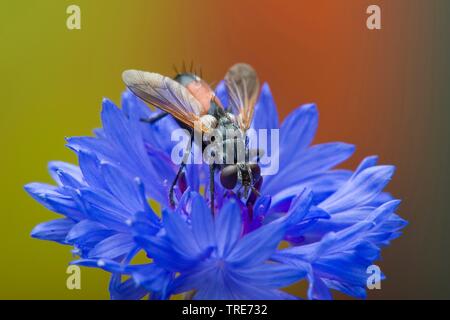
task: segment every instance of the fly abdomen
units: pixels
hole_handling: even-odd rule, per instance
[[[210,102],[215,99],[215,94],[208,84],[195,74],[191,73],[180,73],[173,79],[178,82],[185,87],[200,104],[201,108],[200,112],[203,116],[208,113],[210,108]]]

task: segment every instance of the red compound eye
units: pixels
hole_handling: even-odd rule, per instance
[[[234,188],[237,184],[238,178],[238,167],[235,165],[229,165],[222,169],[220,176],[220,180],[223,187],[230,190]]]

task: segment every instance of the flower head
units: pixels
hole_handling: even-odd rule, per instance
[[[174,212],[164,211],[163,222],[166,233],[161,237],[138,236],[138,241],[156,263],[163,268],[180,274],[171,285],[174,294],[195,290],[194,299],[275,299],[286,298],[288,295],[276,289],[289,285],[305,275],[303,271],[290,266],[269,261],[271,256],[276,252],[277,248],[285,233],[286,221],[275,221],[243,236],[241,211],[236,201],[232,200],[224,205],[216,217],[212,218],[210,210],[201,196],[195,193],[191,201],[191,214],[189,221]]]
[[[399,235],[406,222],[395,213],[400,202],[383,190],[394,174],[394,166],[377,165],[378,157],[368,157],[353,171],[334,168],[353,154],[355,146],[339,142],[312,145],[318,124],[318,113],[315,105],[305,105],[295,109],[280,125],[274,101],[268,85],[264,84],[256,106],[252,125],[253,129],[279,129],[280,147],[267,146],[266,154],[279,154],[279,172],[271,176],[262,168],[263,178],[258,197],[245,199],[223,188],[214,176],[215,200],[212,205],[209,195],[208,167],[189,163],[175,187],[176,208],[172,208],[169,201],[169,188],[179,169],[169,158],[175,143],[170,139],[172,131],[180,126],[170,115],[151,125],[140,120],[161,112],[151,110],[128,90],[123,94],[121,110],[108,100],[103,101],[102,128],[95,130],[95,137],[74,137],[68,139],[68,147],[77,153],[79,166],[58,162],[50,162],[49,170],[57,185],[33,183],[24,186],[29,194],[47,208],[60,214],[63,218],[40,224],[32,232],[33,237],[73,246],[80,259],[72,263],[103,269],[111,273],[110,292],[113,299],[139,299],[145,296],[154,299],[165,299],[180,293],[198,299],[295,299],[281,289],[299,281],[309,281],[308,299],[328,299],[332,297],[331,290],[337,290],[354,297],[366,297],[367,268],[379,258],[381,249]],[[215,91],[225,108],[229,99],[222,82]],[[135,264],[134,257],[141,251],[145,252],[149,260],[143,264]],[[158,202],[163,210],[161,215],[151,208],[149,202]],[[211,205],[217,209],[215,216],[211,215]],[[122,275],[131,276],[123,282]]]

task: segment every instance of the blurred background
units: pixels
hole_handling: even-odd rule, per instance
[[[346,141],[357,145],[357,153],[344,166],[352,169],[364,156],[378,154],[382,163],[396,164],[397,172],[388,190],[403,200],[399,214],[410,222],[403,235],[384,251],[380,265],[387,276],[380,290],[369,291],[369,299],[431,298],[450,298],[450,205],[448,195],[449,178],[450,94],[450,2],[446,0],[388,0],[208,1],[139,1],[99,0],[19,1],[0,3],[0,175],[1,214],[0,219],[0,299],[108,299],[108,275],[100,270],[82,269],[82,290],[66,290],[66,269],[71,257],[70,248],[53,243],[31,239],[29,234],[35,224],[57,217],[30,198],[23,190],[23,184],[34,181],[51,182],[46,170],[47,162],[54,159],[76,162],[74,155],[64,146],[66,136],[88,135],[100,124],[99,115],[102,97],[109,97],[118,103],[123,87],[121,76],[123,69],[136,68],[173,76],[172,64],[180,66],[183,60],[202,66],[204,78],[211,82],[220,80],[229,66],[237,62],[248,62],[256,68],[262,80],[270,84],[282,119],[299,104],[317,102],[320,112],[320,123],[316,142]],[[366,8],[371,4],[380,5],[382,12],[382,30],[371,31],[366,28]],[[81,30],[68,30],[66,9],[71,3],[81,7]]]

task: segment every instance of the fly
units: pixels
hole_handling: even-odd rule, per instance
[[[147,103],[165,111],[153,118],[141,120],[150,123],[154,123],[168,114],[172,115],[183,127],[189,129],[192,138],[195,129],[204,134],[210,134],[215,131],[225,138],[219,142],[210,141],[202,143],[202,151],[210,144],[221,144],[217,146],[226,152],[228,146],[233,145],[235,151],[242,145],[245,153],[244,158],[233,155],[231,162],[213,163],[209,164],[210,180],[209,186],[210,192],[211,210],[214,215],[214,172],[220,172],[220,183],[227,190],[237,190],[239,196],[242,187],[248,202],[254,202],[259,193],[258,189],[262,182],[261,171],[257,162],[250,161],[255,154],[255,150],[250,150],[245,136],[246,132],[250,127],[259,90],[259,81],[255,71],[249,64],[239,63],[230,68],[225,76],[226,87],[230,98],[228,110],[224,108],[221,102],[207,83],[195,74],[185,70],[173,79],[159,74],[135,70],[128,70],[123,73],[122,78],[128,88],[135,94]],[[175,205],[173,193],[178,180],[187,162],[183,161],[169,190],[169,199],[171,206]],[[231,139],[226,136],[230,130],[238,133]],[[185,155],[189,154],[187,149]]]

